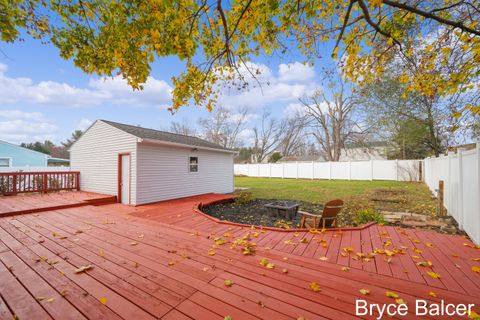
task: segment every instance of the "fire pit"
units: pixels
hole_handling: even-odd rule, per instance
[[[295,202],[291,201],[274,201],[276,202],[269,203],[264,205],[267,210],[271,215],[276,217],[277,218],[283,218],[286,220],[293,220],[298,212],[299,204]]]

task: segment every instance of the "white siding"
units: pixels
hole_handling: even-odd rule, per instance
[[[138,164],[137,181],[137,204],[141,204],[188,196],[213,192],[218,193],[228,193],[233,191],[233,155],[229,153],[203,150],[192,151],[192,148],[186,148],[143,143],[139,143],[137,149]],[[199,173],[188,173],[188,164],[189,156],[198,156],[199,166]]]
[[[72,146],[70,153],[71,157],[70,161],[72,170],[76,170],[80,171],[80,178],[81,190],[112,195],[117,195],[118,189],[118,153],[131,152],[131,196],[130,203],[136,204],[136,187],[137,183],[136,176],[136,152],[137,138],[105,123],[98,121]]]

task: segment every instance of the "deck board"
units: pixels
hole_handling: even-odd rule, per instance
[[[0,318],[12,318],[11,310],[20,318],[59,319],[67,312],[74,319],[222,319],[229,314],[234,319],[294,319],[302,316],[308,319],[355,319],[355,299],[362,298],[374,303],[388,303],[393,301],[385,296],[386,291],[395,291],[409,303],[420,297],[434,303],[444,299],[452,303],[480,303],[478,275],[469,269],[479,263],[471,259],[480,255],[480,251],[462,244],[471,244],[467,239],[425,231],[373,226],[362,230],[327,231],[323,233],[273,231],[218,223],[194,212],[195,204],[226,198],[218,195],[205,195],[138,207],[132,207],[115,204],[100,206],[82,206],[0,218]],[[406,254],[395,254],[388,263],[384,254],[378,254],[366,263],[354,258],[358,253],[371,254],[374,249],[397,248],[405,247]],[[244,256],[239,248],[231,247],[232,241],[247,234],[258,246],[254,256]],[[418,266],[412,255],[431,260],[435,266],[431,269],[443,275],[441,279],[434,279],[426,275],[427,268]],[[265,257],[276,266],[269,270],[258,262]],[[318,282],[322,290],[315,293],[308,288],[310,281]],[[75,269],[88,264],[94,267],[85,273],[76,274]],[[214,239],[220,237],[227,241],[225,245],[215,245]],[[365,297],[358,292],[364,287],[372,293]],[[28,201],[23,202],[14,208],[28,209]],[[233,287],[224,286],[225,279],[233,280]],[[429,296],[429,291],[436,291],[438,298]],[[413,247],[422,250],[422,254],[414,252]],[[328,261],[317,259],[327,255]],[[405,319],[415,318],[411,313]],[[352,252],[344,251],[351,246]],[[351,269],[342,270],[345,265]]]
[[[36,193],[32,194],[21,194],[13,196],[4,196],[0,197],[0,217],[11,216],[21,214],[40,212],[73,207],[83,206],[95,203],[101,204],[112,203],[116,201],[116,197],[114,196],[88,192],[79,191],[75,192],[59,192],[43,194]]]

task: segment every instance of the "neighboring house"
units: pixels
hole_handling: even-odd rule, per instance
[[[70,150],[71,169],[80,171],[81,190],[102,193],[112,195],[117,195],[119,202],[136,205],[189,196],[208,193],[229,193],[234,191],[233,170],[234,151],[195,137],[155,130],[103,120],[97,120],[72,146]]]
[[[340,162],[351,161],[380,160],[387,160],[390,153],[396,148],[387,142],[364,142],[362,143],[351,143],[342,148],[339,160]],[[283,157],[277,162],[309,162],[313,161],[318,162],[327,162],[328,158],[322,151],[317,155],[291,156]]]
[[[68,160],[62,159],[54,158],[49,155],[26,148],[4,141],[0,140],[0,168],[11,167],[46,167],[49,165],[68,165]]]
[[[318,155],[306,155],[302,156],[289,156],[283,157],[279,160],[277,161],[278,163],[287,162],[309,162],[313,161],[318,162],[324,162],[324,160],[322,156]]]
[[[340,157],[339,161],[350,161],[373,160],[388,160],[388,155],[394,148],[392,145],[386,142],[378,141],[372,142],[367,142],[355,144],[349,144],[345,145],[345,148],[342,148]]]

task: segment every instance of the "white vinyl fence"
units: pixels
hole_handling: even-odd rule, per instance
[[[470,237],[476,244],[480,244],[480,143],[477,143],[476,149],[466,151],[460,150],[456,153],[450,153],[446,156],[442,156],[435,158],[427,158],[424,160],[425,166],[425,182],[433,193],[436,194],[440,180],[444,180],[444,205],[449,215],[453,216],[460,226]]]
[[[422,160],[370,160],[368,161],[328,162],[290,162],[278,163],[256,164],[235,164],[234,169],[235,175],[241,175],[255,177],[297,178],[308,179],[321,179],[362,180],[383,180],[406,181],[421,181],[420,169]]]
[[[14,172],[65,172],[72,171],[70,167],[58,166],[38,167],[23,166],[21,167],[0,167],[0,173],[5,172],[5,173]]]

